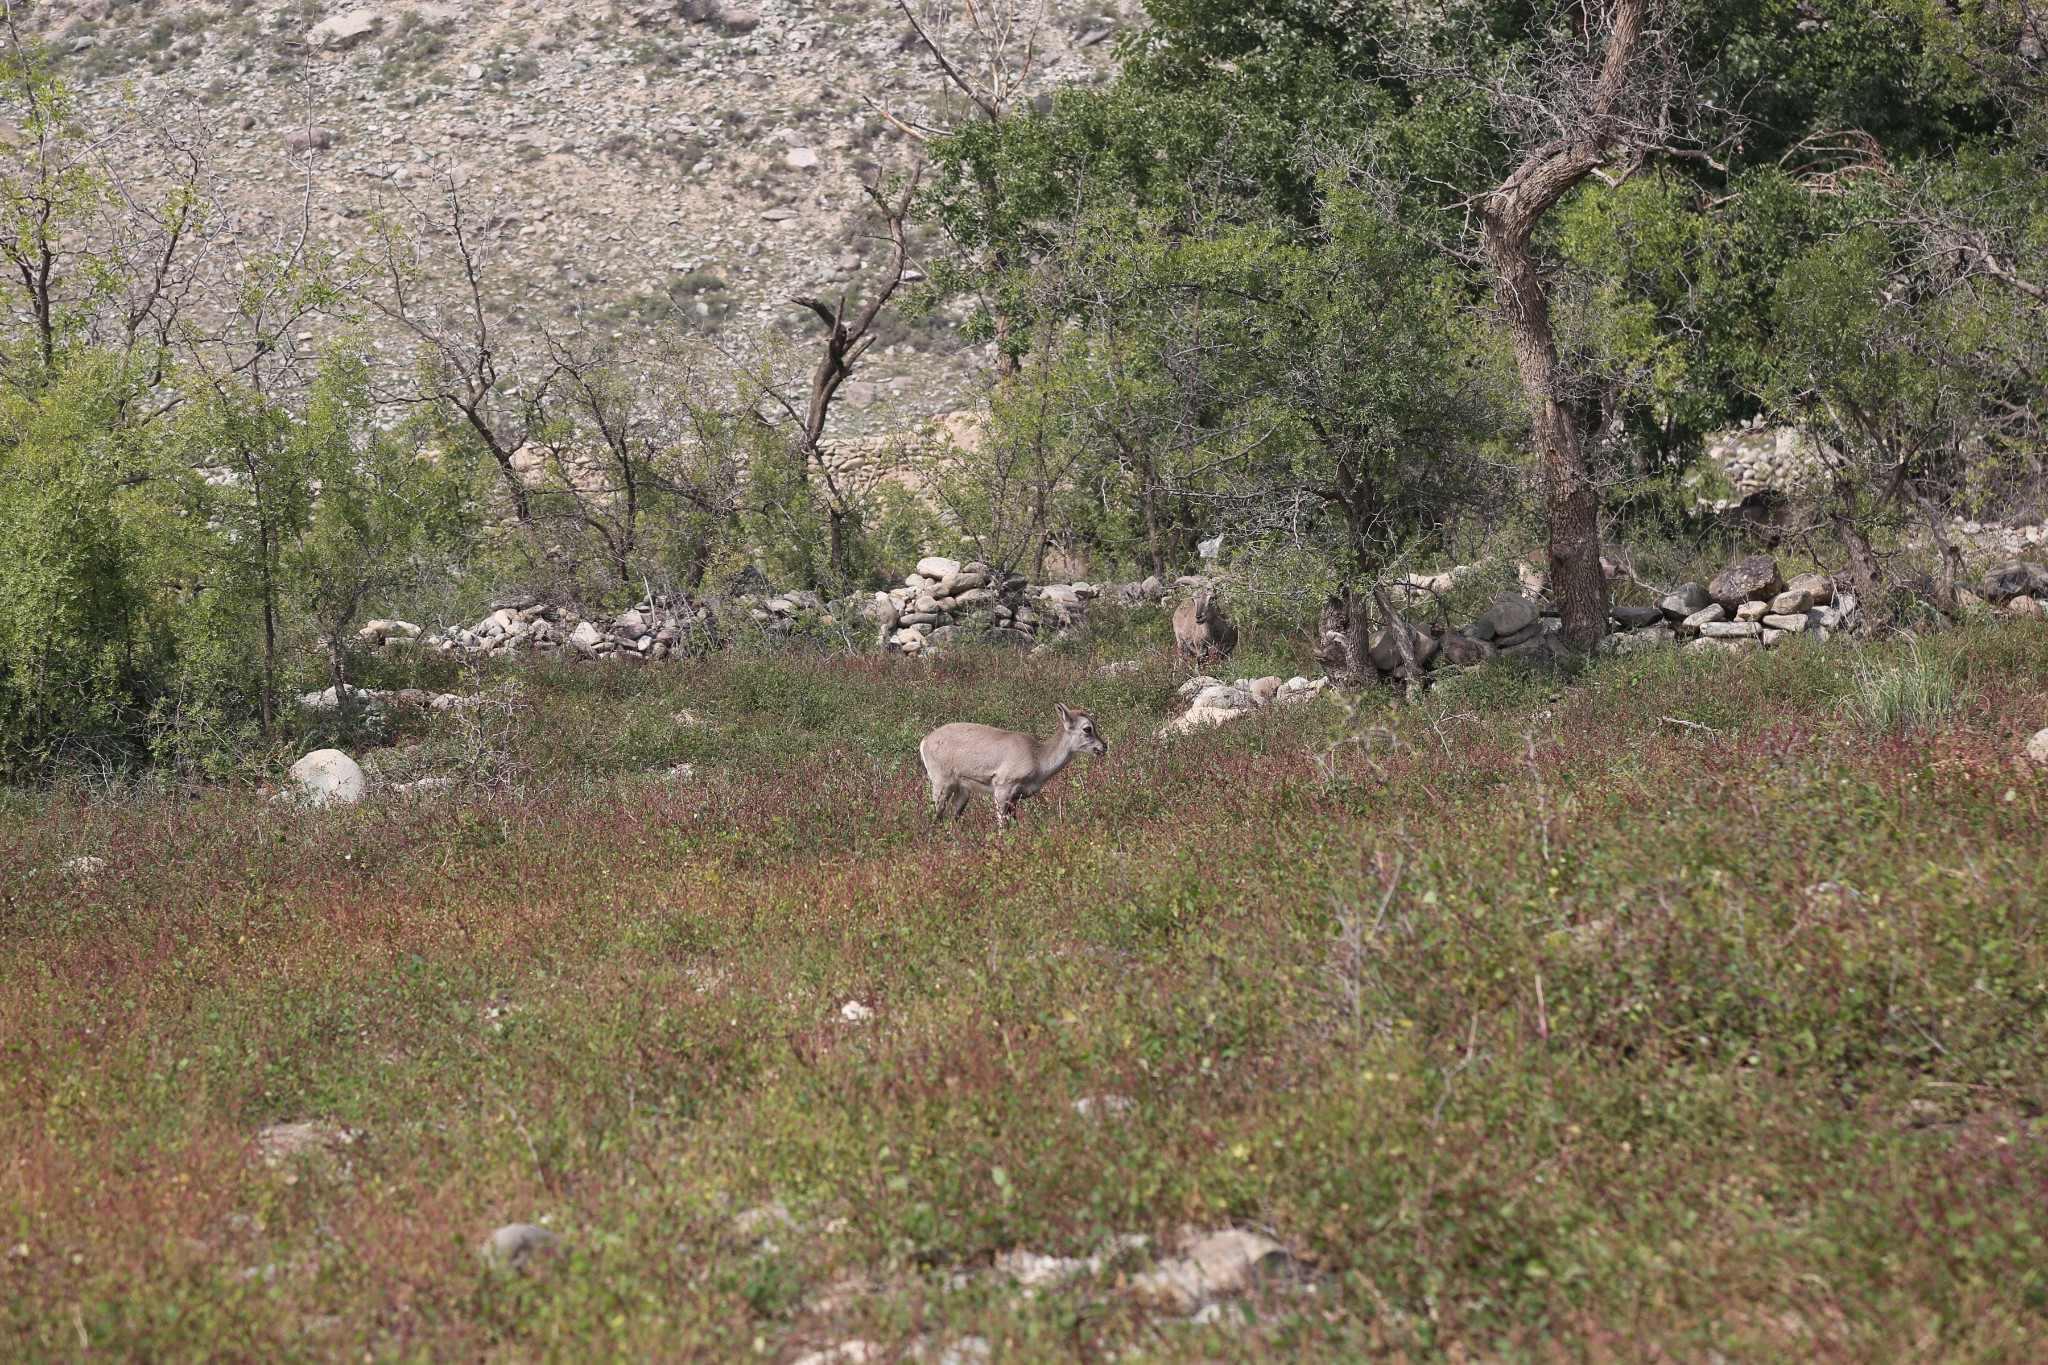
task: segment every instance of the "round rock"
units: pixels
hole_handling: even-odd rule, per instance
[[[1731,611],[1750,601],[1768,601],[1786,589],[1777,565],[1771,556],[1759,554],[1746,557],[1716,576],[1708,585],[1708,593],[1714,601]]]
[[[348,754],[337,749],[328,748],[309,752],[295,763],[289,771],[301,797],[309,806],[318,807],[355,804],[364,795],[365,781],[362,769]]]
[[[480,1249],[480,1254],[487,1263],[500,1268],[523,1269],[537,1257],[558,1252],[564,1247],[561,1239],[549,1229],[531,1223],[515,1223],[502,1226],[493,1232]]]
[[[2033,734],[2026,744],[2025,751],[2028,758],[2040,765],[2048,766],[2048,727]]]

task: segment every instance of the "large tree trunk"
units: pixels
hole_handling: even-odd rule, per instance
[[[1643,26],[1647,0],[1617,0],[1599,78],[1589,101],[1564,136],[1529,151],[1515,171],[1482,201],[1482,233],[1530,410],[1543,475],[1550,534],[1549,577],[1568,645],[1589,649],[1606,633],[1609,607],[1605,577],[1601,569],[1598,520],[1599,497],[1588,470],[1578,429],[1562,390],[1559,359],[1547,303],[1530,242],[1536,225],[1561,197],[1601,165],[1620,138],[1616,121]]]
[[[1600,564],[1599,495],[1588,470],[1576,421],[1560,394],[1560,366],[1547,306],[1526,232],[1497,240],[1490,230],[1487,238],[1498,279],[1498,291],[1530,409],[1541,464],[1549,535],[1548,576],[1567,644],[1588,649],[1606,634],[1609,609],[1606,580]]]

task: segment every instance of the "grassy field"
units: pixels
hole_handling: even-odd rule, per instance
[[[502,788],[306,814],[230,789],[176,797],[9,796],[0,859],[0,1353],[12,1359],[792,1359],[856,1338],[931,1360],[2011,1361],[2048,1359],[2048,941],[2048,775],[2014,764],[2023,737],[2048,723],[2048,631],[2021,625],[1904,645],[1602,661],[1572,684],[1495,669],[1411,706],[1316,703],[1168,743],[1152,738],[1180,680],[1162,655],[1110,677],[1097,665],[1128,653],[916,662],[786,656],[525,675],[502,709],[386,759],[487,771]],[[1079,762],[1002,837],[986,812],[932,829],[914,745],[933,724],[967,718],[1049,729],[1055,699],[1093,709],[1112,746],[1106,762]],[[1188,1229],[1261,1228],[1292,1257],[1199,1321],[1135,1292]],[[511,1274],[478,1258],[493,1227],[542,1221],[568,1250]],[[1014,1250],[1084,1258],[1131,1234],[1093,1270],[1025,1294],[994,1266]],[[266,1160],[256,1135],[286,1121],[319,1124],[328,1144]],[[1931,673],[1941,684],[1869,714],[1873,681]]]

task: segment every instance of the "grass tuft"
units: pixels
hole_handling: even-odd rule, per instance
[[[1894,664],[1873,666],[1863,654],[1856,659],[1852,685],[1839,702],[1844,713],[1877,733],[1894,734],[1926,730],[1950,718],[1965,699],[1956,664],[1950,658],[1923,655],[1919,641],[1912,642],[1908,657]]]

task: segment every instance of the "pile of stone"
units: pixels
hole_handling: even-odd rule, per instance
[[[713,627],[710,607],[658,595],[638,603],[608,621],[586,619],[573,609],[523,598],[494,601],[491,613],[471,627],[422,634],[417,626],[391,621],[371,621],[358,635],[365,644],[389,649],[410,646],[470,659],[528,654],[571,659],[625,658],[657,661],[685,648],[694,636]],[[775,620],[774,611],[755,610],[762,620]],[[798,610],[794,603],[783,602],[792,619]]]
[[[700,653],[720,636],[722,627],[751,625],[776,640],[841,625],[863,615],[858,598],[830,602],[809,590],[777,592],[756,572],[758,588],[717,604],[651,596],[609,620],[586,618],[572,608],[523,597],[494,601],[490,613],[470,627],[430,632],[411,622],[380,617],[357,632],[362,645],[381,650],[421,649],[471,660],[524,654],[569,659],[661,660],[676,654]],[[897,589],[875,593],[863,612],[879,628],[879,641],[887,652],[915,655],[969,640],[1026,645],[1081,622],[1089,604],[1104,596],[1127,603],[1158,602],[1171,591],[1160,579],[1101,586],[1085,582],[1032,585],[1021,575],[999,573],[982,564],[928,555]],[[1176,581],[1179,588],[1209,586],[1210,579],[1189,576]]]
[[[1974,595],[1984,603],[2017,617],[2038,619],[2048,615],[2048,564],[2014,559],[1994,566],[1985,573]]]
[[[1681,644],[1691,653],[1738,652],[1772,647],[1795,637],[1821,640],[1861,624],[1861,605],[1853,593],[1839,589],[1828,574],[1804,573],[1785,580],[1771,555],[1746,556],[1706,583],[1686,582],[1652,606],[1616,605],[1611,612],[1613,630],[1600,646],[1604,652],[1626,653]],[[1467,667],[1505,656],[1541,661],[1561,653],[1557,607],[1537,596],[1504,591],[1474,623],[1454,631],[1435,624],[1409,625],[1410,652],[1419,668]],[[2010,618],[2048,617],[2048,565],[2014,559],[1997,565],[1985,573],[1975,592],[1962,591],[1963,605],[1994,609]],[[1404,666],[1392,629],[1381,629],[1369,639],[1370,664],[1379,674],[1401,676]],[[1325,622],[1325,657],[1342,657],[1342,635]]]
[[[900,587],[876,593],[866,612],[879,629],[879,639],[887,652],[917,655],[967,641],[1029,645],[1044,635],[1079,625],[1090,604],[1105,596],[1128,603],[1157,602],[1169,591],[1157,576],[1142,581],[1108,586],[1082,582],[1033,585],[1021,574],[1001,573],[980,562],[962,562],[942,555],[922,558]],[[1179,586],[1207,584],[1205,579],[1190,577],[1179,580]]]
[[[1788,637],[1810,634],[1823,642],[1833,633],[1857,624],[1861,608],[1853,593],[1837,590],[1828,574],[1806,573],[1784,581],[1773,558],[1754,554],[1729,567],[1707,584],[1686,583],[1659,603],[1662,615],[1671,622],[1672,639],[1687,639],[1689,652],[1734,651],[1772,647]]]
[[[940,555],[921,558],[901,587],[875,593],[867,615],[879,627],[879,637],[887,651],[915,655],[953,642],[973,630],[991,639],[1030,643],[1043,620],[1036,603],[1025,602],[1027,582],[1020,574],[999,575],[983,562],[963,562]],[[1071,612],[1064,623],[1072,624]]]
[[[1604,653],[1630,653],[1687,642],[1693,652],[1769,647],[1790,636],[1810,634],[1820,639],[1858,623],[1860,608],[1853,594],[1837,591],[1826,574],[1803,574],[1786,583],[1769,555],[1748,556],[1707,583],[1686,583],[1654,605],[1615,605],[1611,610],[1611,632],[1600,645]],[[1505,656],[1539,664],[1553,661],[1563,653],[1557,607],[1538,593],[1503,591],[1473,623],[1454,630],[1432,622],[1407,625],[1409,653],[1419,670],[1474,667]],[[1399,640],[1391,628],[1382,628],[1369,637],[1367,653],[1371,670],[1378,676],[1406,676]],[[1324,621],[1319,656],[1336,669],[1349,657],[1340,618]]]
[[[1718,465],[1742,498],[1765,491],[1793,492],[1825,470],[1820,454],[1804,431],[1794,426],[1769,426],[1760,417],[1752,423],[1712,435],[1706,444],[1708,461]],[[1735,503],[1713,503],[1714,510],[1729,510]]]
[[[1183,684],[1178,695],[1190,704],[1186,712],[1164,723],[1157,732],[1162,738],[1223,724],[1269,706],[1285,706],[1308,701],[1321,694],[1330,685],[1327,678],[1310,679],[1298,676],[1284,680],[1275,676],[1226,682],[1200,674]]]
[[[307,709],[323,711],[338,709],[344,692],[352,706],[381,705],[423,710],[446,711],[466,704],[466,699],[458,694],[433,692],[416,688],[390,689],[369,689],[346,683],[339,692],[333,687],[299,694],[299,704]]]

